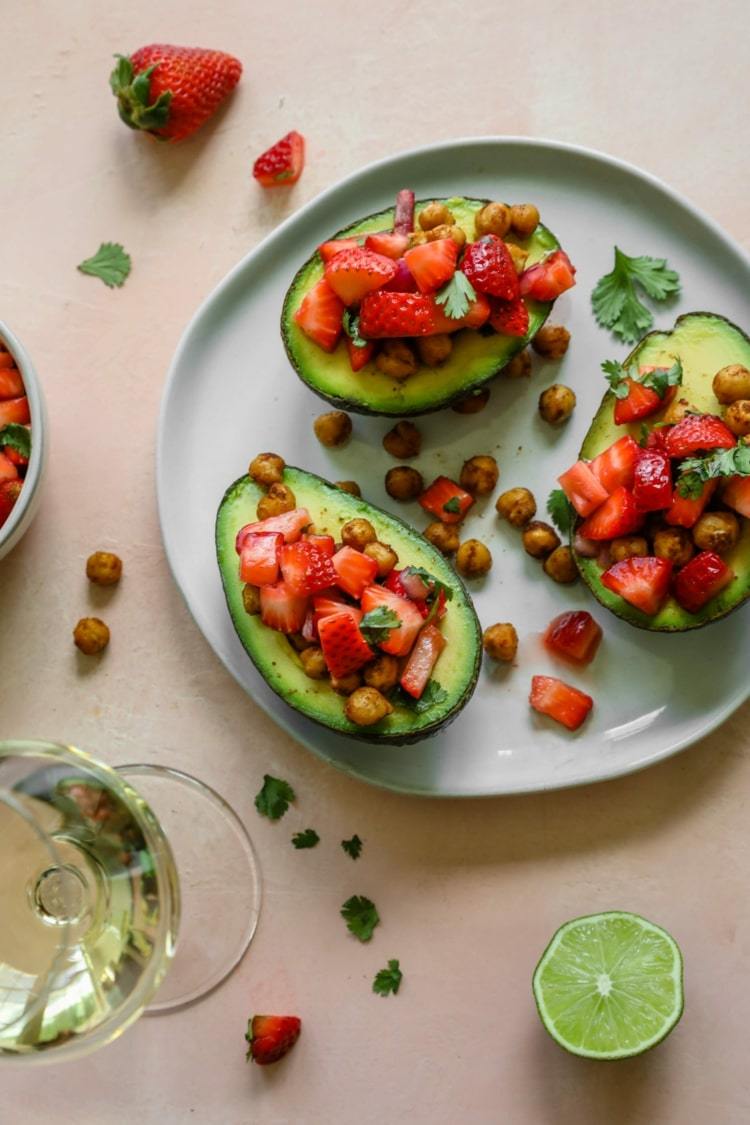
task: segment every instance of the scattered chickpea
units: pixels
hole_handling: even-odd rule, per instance
[[[560,545],[560,538],[550,525],[542,521],[533,520],[525,526],[522,535],[522,541],[524,549],[530,556],[540,559],[545,558]]]
[[[352,433],[352,421],[347,413],[340,411],[332,411],[316,417],[314,424],[314,432],[319,441],[326,447],[337,447],[343,445],[350,437]]]
[[[444,333],[417,338],[416,345],[420,361],[426,366],[435,367],[445,362],[449,357],[453,348],[453,341],[451,335]]]
[[[729,404],[741,399],[750,399],[750,370],[745,366],[738,364],[733,364],[724,367],[718,371],[714,377],[712,385],[714,394],[720,403]]]
[[[573,391],[565,385],[559,384],[553,384],[540,394],[538,408],[542,419],[551,425],[558,425],[568,420],[576,406],[576,397]]]
[[[502,493],[496,502],[495,506],[498,514],[516,528],[520,528],[526,525],[533,517],[537,510],[535,498],[529,489],[522,487],[516,487]]]
[[[440,521],[434,521],[423,532],[424,537],[444,555],[452,555],[458,550],[460,541],[457,526],[444,524]]]
[[[300,658],[305,674],[310,678],[316,680],[321,680],[328,677],[328,669],[323,654],[322,649],[316,646],[305,648],[300,654]]]
[[[494,489],[498,481],[499,471],[495,458],[489,455],[476,455],[464,462],[459,478],[459,482],[464,489],[475,496],[485,496],[490,494]]]
[[[527,203],[516,204],[511,207],[510,214],[511,224],[514,231],[522,238],[527,238],[531,236],[539,223],[540,219],[539,209],[534,205]]]
[[[515,658],[518,646],[518,638],[516,628],[510,623],[496,623],[483,631],[483,649],[491,659],[500,662],[511,663]]]
[[[531,356],[528,348],[525,348],[510,360],[501,371],[505,377],[513,379],[530,377],[532,365]]]
[[[285,467],[285,461],[281,456],[268,452],[257,455],[250,463],[247,474],[257,483],[264,486],[282,482],[283,477],[283,471]]]
[[[646,538],[635,536],[617,537],[611,541],[609,551],[611,559],[613,563],[619,562],[632,557],[647,557],[649,554],[649,546]]]
[[[393,706],[375,687],[361,687],[354,691],[347,700],[345,707],[346,717],[352,722],[359,726],[370,726],[380,721],[393,712]]]
[[[699,549],[723,553],[733,548],[737,543],[740,532],[740,526],[736,515],[731,512],[707,512],[700,517],[692,529],[692,537],[695,544]]]
[[[487,546],[477,539],[468,539],[459,546],[456,557],[456,568],[462,576],[470,579],[482,577],[488,573],[492,565],[492,556]]]
[[[369,544],[377,541],[377,534],[371,522],[364,518],[354,518],[343,525],[340,533],[343,544],[361,551]]]
[[[426,241],[429,242],[450,238],[456,243],[459,249],[462,249],[466,242],[466,235],[462,227],[456,224],[451,225],[442,225],[434,228],[426,233]]]
[[[260,591],[257,586],[250,584],[244,584],[242,592],[242,599],[245,612],[250,615],[256,615],[260,613]]]
[[[672,562],[675,568],[683,566],[689,561],[694,552],[692,540],[688,530],[678,527],[668,527],[656,531],[653,538],[653,551],[655,556]]]
[[[102,586],[109,586],[117,584],[121,580],[123,565],[121,559],[114,553],[103,551],[97,551],[87,558],[86,569],[86,575],[91,583]]]
[[[567,351],[570,340],[570,332],[562,325],[549,325],[545,324],[539,329],[531,343],[532,348],[541,356],[553,360],[561,359]]]
[[[511,224],[511,210],[508,205],[498,202],[492,202],[487,204],[475,214],[475,232],[477,238],[487,234],[495,234],[502,237],[507,234]]]
[[[424,481],[420,472],[411,466],[395,466],[386,472],[385,485],[387,493],[394,499],[401,501],[410,501],[416,499],[424,490]]]
[[[484,388],[474,394],[466,396],[454,403],[451,408],[454,412],[464,415],[470,415],[481,412],[486,406],[490,397],[490,392],[489,388]]]
[[[444,202],[434,201],[429,203],[423,208],[418,217],[419,225],[423,231],[429,231],[441,225],[449,225],[454,223],[455,219],[453,214]]]
[[[375,359],[376,366],[381,373],[398,380],[404,380],[415,374],[419,366],[417,358],[412,348],[404,339],[388,339],[383,342],[382,346]]]
[[[727,406],[724,416],[724,420],[728,428],[738,437],[743,437],[750,434],[750,400],[737,400]]]
[[[383,436],[382,443],[384,448],[392,457],[402,460],[417,456],[421,451],[422,436],[417,427],[409,421],[400,421],[389,431]]]
[[[384,579],[394,568],[398,560],[398,556],[394,550],[387,544],[377,541],[369,544],[364,548],[364,554],[375,561],[377,566],[377,576]]]
[[[562,584],[570,584],[577,580],[578,572],[571,549],[566,545],[561,545],[554,549],[544,561],[543,566],[544,572],[556,582]]]
[[[382,692],[388,691],[395,687],[398,681],[400,672],[398,660],[394,656],[382,653],[377,659],[364,667],[363,676],[365,684]]]
[[[77,648],[86,655],[95,655],[103,651],[110,642],[110,632],[108,626],[98,618],[92,617],[80,619],[73,632],[74,642]]]
[[[516,273],[520,274],[524,271],[529,254],[529,252],[514,243],[507,242],[506,245],[514,265]]]
[[[293,510],[296,506],[296,498],[290,487],[277,483],[270,486],[266,495],[261,498],[257,505],[257,518],[261,520]]]
[[[335,487],[354,496],[359,497],[362,495],[360,487],[357,482],[348,480],[350,481],[339,481],[335,482]]]
[[[349,696],[361,686],[362,678],[359,672],[354,672],[342,678],[338,678],[331,676],[331,687],[337,694]]]
[[[671,424],[675,424],[682,420],[690,412],[696,409],[686,398],[680,398],[672,401],[663,414],[662,419],[665,423]]]

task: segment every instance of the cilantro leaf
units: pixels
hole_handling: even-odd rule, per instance
[[[461,510],[460,502],[457,496],[453,496],[442,506],[444,511],[453,514],[458,514]]]
[[[639,300],[638,287],[653,300],[660,301],[679,291],[679,278],[676,272],[668,268],[666,260],[647,256],[629,256],[615,246],[615,260],[613,270],[599,280],[592,293],[592,306],[596,320],[603,327],[608,328],[624,342],[635,342],[653,323],[653,313]]]
[[[395,611],[382,605],[366,613],[361,619],[359,625],[360,631],[369,644],[377,644],[381,641],[386,640],[389,633],[393,630],[401,628],[401,623]]]
[[[563,535],[567,535],[570,531],[575,520],[575,511],[564,491],[560,489],[554,489],[548,497],[546,508],[554,524]]]
[[[105,242],[101,244],[96,254],[80,263],[77,268],[82,273],[100,278],[109,287],[121,287],[131,272],[131,259],[120,243]]]
[[[380,920],[376,907],[370,900],[363,896],[356,895],[349,898],[343,905],[340,911],[341,915],[345,920],[349,931],[362,942],[370,941],[374,930]]]
[[[9,423],[0,428],[0,447],[4,446],[8,446],[27,460],[30,456],[31,448],[31,438],[30,431],[26,426],[15,423]]]
[[[626,399],[629,393],[628,379],[632,377],[620,362],[611,360],[604,360],[601,365],[610,388],[618,399]]]
[[[476,293],[470,281],[461,270],[457,270],[449,281],[435,293],[435,301],[442,306],[446,315],[452,319],[461,319],[467,314],[472,303],[476,298]]]
[[[680,475],[677,485],[677,490],[680,495],[689,499],[696,499],[701,495],[705,483],[713,479],[734,476],[750,476],[750,446],[740,444],[732,448],[719,450],[705,456],[684,459],[679,466]]]
[[[319,842],[320,838],[317,832],[313,828],[309,828],[302,831],[295,833],[292,838],[292,844],[297,849],[305,849],[315,847]]]
[[[670,367],[657,367],[641,375],[636,364],[627,368],[617,361],[611,360],[602,361],[601,367],[611,390],[619,400],[627,398],[630,392],[630,382],[636,382],[644,387],[654,391],[660,399],[664,399],[669,389],[682,383],[683,370],[680,359],[676,359]]]
[[[363,843],[356,833],[350,839],[341,841],[341,848],[354,860],[358,859],[361,853]]]
[[[443,702],[449,697],[447,692],[435,679],[430,679],[427,683],[420,698],[416,699],[400,687],[391,695],[390,699],[393,704],[415,712],[421,714],[438,704]]]
[[[350,338],[355,347],[362,348],[367,346],[368,341],[361,337],[359,330],[360,324],[359,314],[354,313],[351,309],[346,309],[343,315],[342,324],[344,331]]]
[[[660,399],[664,399],[669,388],[682,384],[683,371],[681,361],[677,358],[670,368],[658,367],[644,375],[640,380],[644,386],[655,391]]]
[[[429,603],[438,596],[442,590],[446,601],[452,600],[454,592],[453,588],[442,582],[423,567],[409,565],[404,569],[403,574],[412,575],[420,578],[428,588],[429,591],[425,600]]]
[[[295,794],[291,786],[285,781],[266,774],[261,789],[255,797],[255,806],[260,814],[267,817],[271,820],[278,820],[283,816],[289,807],[289,803],[295,800]]]
[[[398,959],[389,959],[387,967],[378,971],[373,981],[372,988],[373,992],[382,996],[388,996],[390,993],[397,994],[402,980],[403,974],[400,968]]]

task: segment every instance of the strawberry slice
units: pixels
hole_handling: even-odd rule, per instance
[[[27,466],[29,462],[29,458],[20,453],[17,449],[9,445],[5,445],[2,450],[3,455],[17,467],[23,467]]]
[[[614,564],[601,577],[601,581],[604,586],[644,613],[650,616],[658,612],[667,596],[672,570],[672,561],[654,557],[631,557]]]
[[[282,547],[280,554],[280,564],[283,580],[292,591],[301,594],[311,594],[325,589],[336,583],[337,575],[330,555],[320,550],[311,542],[302,540]]]
[[[675,489],[671,504],[665,516],[666,521],[669,525],[690,528],[694,526],[703,512],[716,489],[719,483],[717,479],[712,479],[704,483],[701,494],[695,498],[684,497]]]
[[[317,249],[324,263],[328,263],[334,256],[344,250],[357,249],[360,244],[357,238],[340,238],[326,241],[319,245]]]
[[[14,367],[8,366],[0,369],[0,400],[4,400],[16,398],[24,395],[24,385],[20,372]],[[0,359],[3,355],[9,353],[0,353]]]
[[[490,313],[490,305],[486,298],[479,295],[463,318],[453,319],[447,316],[432,295],[416,293],[379,290],[368,294],[363,298],[360,310],[360,335],[370,339],[409,336],[423,336],[456,331],[463,328],[480,328],[487,320]]]
[[[323,277],[308,291],[299,307],[294,314],[294,321],[306,335],[327,352],[333,352],[342,331],[342,320],[345,306]]]
[[[702,551],[696,555],[677,573],[674,583],[674,596],[684,610],[690,613],[696,613],[735,578],[735,573],[715,552]]]
[[[554,618],[550,623],[544,635],[544,643],[548,650],[578,665],[588,665],[594,659],[603,635],[601,628],[588,611],[568,611]]]
[[[593,706],[593,700],[590,696],[554,677],[535,675],[532,680],[529,702],[534,710],[553,719],[570,730],[577,730],[586,718]]]
[[[458,245],[451,238],[445,238],[418,245],[403,254],[404,262],[415,280],[420,291],[426,294],[433,293],[449,280],[455,273],[458,254]]]
[[[22,487],[22,482],[19,480],[5,480],[0,485],[0,527],[2,527],[9,517],[19,497]]]
[[[671,457],[682,458],[699,451],[720,448],[732,448],[736,443],[736,437],[718,416],[707,415],[688,415],[671,428],[665,439],[666,452]]]
[[[19,476],[16,465],[11,458],[4,453],[0,451],[0,482],[17,480]]]
[[[249,1044],[247,1058],[251,1058],[259,1065],[267,1065],[278,1061],[291,1050],[299,1037],[301,1030],[300,1018],[292,1016],[255,1015],[248,1023],[246,1038]]]
[[[608,493],[612,492],[621,485],[631,490],[634,480],[635,466],[641,451],[637,442],[629,434],[620,438],[590,462],[590,468]]]
[[[362,247],[357,247],[342,251],[328,262],[325,269],[325,279],[336,295],[347,305],[359,303],[366,294],[383,286],[394,277],[397,267],[392,259]]]
[[[670,507],[672,500],[672,481],[670,461],[666,454],[654,449],[642,451],[636,463],[634,476],[633,493],[636,503],[641,511],[657,511]]]
[[[283,542],[283,535],[276,533],[250,534],[245,537],[240,554],[240,581],[259,586],[274,584],[278,579],[280,554]]]
[[[404,656],[410,651],[418,634],[424,623],[424,619],[414,603],[378,585],[371,585],[364,590],[361,600],[361,607],[365,614],[381,606],[394,612],[399,622],[399,627],[395,627],[378,642],[378,647],[383,651],[396,656]]]
[[[622,425],[648,417],[663,408],[674,398],[677,388],[673,386],[668,388],[663,399],[654,390],[631,377],[625,380],[628,387],[627,397],[615,400],[614,413],[614,422],[618,425]]]
[[[260,613],[263,623],[269,627],[285,634],[299,633],[304,624],[308,607],[308,598],[293,591],[282,581],[272,585],[265,585],[260,588]]]
[[[312,521],[308,510],[304,508],[297,508],[288,512],[246,525],[239,530],[236,537],[235,548],[240,554],[245,538],[250,535],[257,535],[267,533],[278,533],[282,535],[285,543],[296,542],[301,536],[302,532]]]
[[[422,695],[437,661],[447,642],[438,628],[431,623],[423,627],[412,649],[400,680],[400,684],[404,691],[414,698],[419,699]]]
[[[395,260],[402,258],[409,245],[409,235],[392,231],[383,231],[368,234],[365,240],[365,248]]]
[[[466,247],[462,262],[462,270],[477,292],[511,301],[515,300],[520,294],[519,279],[510,252],[502,239],[494,234],[487,234]]]
[[[564,250],[557,250],[541,262],[531,266],[523,272],[519,280],[520,293],[533,299],[545,302],[553,301],[565,291],[575,285],[575,275],[576,271]]]
[[[588,516],[606,501],[609,494],[592,470],[591,466],[586,462],[580,460],[558,478],[558,482],[578,514],[583,517]]]
[[[427,511],[443,522],[451,524],[461,522],[474,502],[474,498],[457,484],[445,476],[439,476],[431,484],[419,498],[419,504]]]
[[[750,520],[750,477],[734,476],[729,479],[724,487],[721,498],[725,504]]]
[[[30,422],[30,414],[27,396],[22,396],[16,398],[0,401],[0,427],[8,424],[15,423],[27,426]]]
[[[501,302],[497,301],[493,303],[489,323],[496,332],[513,337],[522,337],[527,334],[529,327],[529,314],[527,306],[523,298],[520,295],[513,300]]]
[[[369,363],[373,356],[375,351],[376,345],[375,341],[368,341],[362,346],[357,346],[351,338],[347,336],[345,341],[350,365],[352,371],[357,372],[361,370]]]
[[[304,537],[307,542],[312,544],[329,557],[333,556],[335,549],[335,542],[333,536],[325,534],[309,534]]]
[[[356,671],[371,660],[375,654],[366,641],[361,632],[358,624],[351,614],[345,611],[329,614],[319,619],[317,624],[320,643],[325,661],[331,675],[336,678],[342,678]]]
[[[596,511],[585,520],[578,530],[579,534],[585,539],[598,540],[606,540],[630,534],[641,526],[643,518],[637,507],[632,493],[624,487],[618,487]]]
[[[293,129],[257,158],[253,167],[253,177],[264,187],[292,186],[299,178],[304,166],[304,137]]]
[[[377,565],[375,561],[352,547],[344,546],[333,556],[331,561],[336,574],[336,582],[339,587],[352,597],[358,599],[366,587],[375,580],[377,572]]]

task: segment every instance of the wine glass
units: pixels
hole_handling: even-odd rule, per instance
[[[239,962],[253,936],[260,908],[260,875],[252,843],[237,816],[214,790],[181,771],[150,765],[132,765],[113,770],[73,747],[43,742],[20,741],[0,743],[0,1057],[54,1061],[87,1053],[117,1037],[146,1010],[160,1013],[189,1003],[218,985]]]

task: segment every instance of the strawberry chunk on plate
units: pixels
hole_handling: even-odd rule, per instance
[[[253,167],[253,177],[264,187],[291,186],[298,181],[304,166],[305,148],[304,136],[293,129],[257,158]]]
[[[336,573],[336,583],[344,592],[355,598],[360,598],[364,589],[374,581],[377,574],[377,565],[375,561],[354,548],[348,546],[344,546],[332,557],[331,561]]]
[[[392,259],[363,247],[355,247],[336,254],[327,264],[325,270],[325,279],[332,290],[343,303],[348,306],[359,303],[366,294],[387,284],[395,275],[398,268]]]
[[[246,1057],[261,1065],[267,1065],[278,1061],[290,1051],[299,1037],[301,1030],[301,1020],[296,1016],[256,1015],[249,1021],[247,1032],[245,1037],[249,1045]]]
[[[575,275],[576,271],[564,250],[557,250],[541,262],[531,266],[524,271],[519,280],[520,292],[524,295],[543,302],[553,301],[565,291],[575,285]]]
[[[548,716],[572,731],[580,727],[593,707],[593,700],[590,696],[554,677],[536,675],[532,679],[529,701],[532,708],[539,713]]]
[[[345,611],[328,614],[318,620],[317,628],[324,659],[331,675],[336,678],[342,678],[356,671],[373,658],[374,654],[361,632],[358,624],[352,615]]]
[[[671,561],[654,557],[631,557],[616,563],[601,575],[601,581],[604,586],[647,615],[652,616],[659,612],[668,594],[672,568]]]
[[[696,452],[720,448],[732,448],[736,443],[736,437],[718,416],[707,415],[688,415],[670,429],[665,439],[665,448],[668,455],[674,458],[686,457]]]
[[[604,503],[607,499],[609,494],[593,471],[589,463],[580,460],[558,478],[558,482],[578,514],[583,517],[587,517]]]
[[[418,245],[405,252],[403,256],[406,265],[416,282],[420,292],[427,294],[435,292],[451,278],[455,272],[458,253],[458,246],[451,238],[445,238]]]
[[[624,435],[607,448],[590,462],[590,469],[610,495],[618,487],[632,488],[636,463],[641,451],[637,442],[629,435]]]
[[[544,644],[552,653],[579,665],[586,665],[592,662],[598,650],[603,634],[601,628],[588,611],[569,611],[555,617],[550,623],[544,635]]]
[[[419,632],[424,624],[424,620],[416,605],[412,602],[379,585],[371,585],[362,593],[361,606],[365,614],[382,607],[393,612],[398,620],[398,625],[393,628],[378,641],[378,647],[383,651],[396,656],[404,656],[410,651]]]
[[[734,579],[735,573],[715,552],[703,551],[696,555],[677,573],[674,583],[674,596],[684,610],[690,613],[696,613]]]
[[[344,304],[330,286],[324,277],[319,280],[307,293],[294,315],[295,322],[310,339],[325,351],[332,352],[335,348],[342,331],[342,320],[345,309]]]
[[[285,634],[298,633],[303,627],[306,617],[308,605],[308,597],[293,591],[282,581],[272,585],[265,585],[260,588],[260,614],[262,622],[269,627]]]
[[[577,531],[583,538],[593,540],[606,540],[630,534],[641,526],[643,517],[637,507],[632,493],[623,486],[615,490],[600,507],[589,516]]]
[[[474,504],[474,498],[457,484],[445,476],[439,476],[431,484],[419,498],[419,505],[437,519],[449,524],[461,522],[469,509]]]

